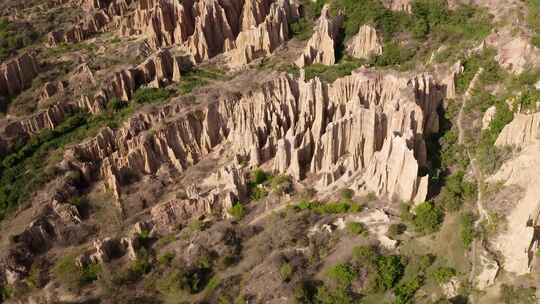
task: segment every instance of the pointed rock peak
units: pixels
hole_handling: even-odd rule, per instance
[[[302,55],[297,60],[295,63],[298,67],[303,67],[309,65],[318,63],[326,65],[334,65],[336,58],[335,49],[337,42],[340,27],[343,19],[341,15],[332,18],[329,11],[329,6],[327,3],[323,8],[315,29],[313,34],[308,43]]]
[[[374,27],[368,25],[364,25],[360,27],[359,31],[350,41],[347,50],[350,55],[354,57],[359,58],[367,59],[371,56],[376,55],[381,55],[383,50],[381,42]]]

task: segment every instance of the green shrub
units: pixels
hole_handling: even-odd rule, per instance
[[[116,98],[112,98],[109,102],[108,101],[107,108],[112,111],[117,112],[128,106],[127,102],[121,100]]]
[[[368,231],[364,224],[359,222],[347,222],[346,227],[347,231],[351,234],[354,235],[361,235],[367,234]]]
[[[292,188],[292,181],[290,176],[286,175],[278,175],[271,178],[271,186],[272,192],[281,195],[290,192]]]
[[[352,199],[354,195],[354,191],[348,188],[345,188],[340,190],[340,195],[341,199],[346,200],[350,200]]]
[[[4,285],[0,286],[0,300],[4,301],[10,299],[13,295],[14,292],[13,291],[12,287],[7,285],[8,284],[2,284]]]
[[[377,266],[378,272],[380,276],[380,285],[384,290],[388,290],[395,286],[395,285],[403,275],[404,271],[404,265],[403,265],[400,257],[394,255],[388,256],[384,256],[380,255],[377,260]]]
[[[238,202],[234,204],[233,207],[228,210],[228,213],[232,216],[233,216],[235,220],[241,220],[246,215],[246,211],[244,205]]]
[[[165,254],[161,255],[158,259],[158,263],[161,265],[166,266],[171,264],[175,257],[175,253],[173,252],[166,252]]]
[[[411,301],[413,299],[414,295],[418,289],[422,286],[422,278],[418,276],[414,276],[416,277],[400,282],[396,287],[394,293],[396,297],[395,304],[400,304],[415,303]]]
[[[403,64],[412,58],[415,54],[415,50],[391,41],[392,42],[386,42],[383,47],[383,54],[375,57],[374,58],[372,63],[377,66],[386,66],[399,65]]]
[[[254,169],[250,174],[250,179],[251,183],[255,185],[259,185],[265,182],[269,179],[269,175],[264,171],[261,169]]]
[[[410,211],[410,205],[406,203],[400,203],[399,208],[400,216],[401,220],[405,221],[406,222],[412,222],[414,219],[414,213],[413,215]]]
[[[446,178],[446,182],[444,187],[441,192],[439,199],[440,204],[448,211],[455,211],[459,210],[465,201],[470,200],[474,198],[476,191],[476,185],[470,182],[464,180],[465,173],[462,171],[457,171],[451,175]]]
[[[415,208],[415,216],[413,222],[415,226],[418,231],[426,233],[430,233],[434,232],[438,229],[442,222],[444,217],[444,213],[441,209],[430,202],[426,202],[419,205]]]
[[[254,201],[258,201],[264,198],[268,195],[268,192],[261,184],[250,189],[250,199]]]
[[[166,100],[170,97],[170,93],[168,90],[160,88],[138,88],[135,92],[132,98],[134,102],[139,103],[155,103],[162,102]]]
[[[459,228],[460,237],[462,241],[464,246],[467,248],[469,248],[473,241],[475,237],[474,224],[474,217],[472,213],[466,213],[461,215],[460,219]]]
[[[299,40],[309,40],[313,33],[314,22],[303,17],[289,24],[289,27],[291,35]]]
[[[152,269],[153,266],[151,262],[149,253],[146,251],[147,250],[143,248],[137,252],[137,258],[132,263],[129,268],[130,276],[131,277],[135,280],[137,280],[144,275],[149,273]]]
[[[394,239],[399,235],[406,231],[407,226],[401,223],[394,223],[389,226],[387,234],[389,237]]]
[[[317,287],[317,291],[314,303],[321,304],[353,304],[358,302],[355,299],[355,298],[347,288],[329,288],[325,286]]]
[[[288,282],[290,279],[293,273],[293,267],[288,263],[286,262],[282,264],[279,269],[280,277],[281,275],[282,280]]]
[[[293,207],[298,211],[307,210],[312,210],[317,213],[322,214],[339,214],[351,212],[357,212],[361,211],[362,207],[361,205],[353,202],[345,202],[323,203],[311,201],[303,200]]]
[[[192,294],[196,294],[204,290],[210,281],[212,272],[210,268],[205,268],[196,267],[188,269],[175,269],[168,273],[156,282],[156,287],[162,294],[169,295],[181,295],[183,292]],[[216,282],[212,283],[216,285]]]
[[[431,272],[430,275],[437,283],[442,284],[449,282],[451,278],[455,276],[456,272],[454,268],[446,267],[439,267]]]
[[[224,79],[225,77],[223,72],[219,70],[215,69],[206,69],[198,68],[186,72],[182,74],[182,78],[178,86],[180,94],[190,94],[195,89],[202,86],[206,85],[212,81],[217,80]]]
[[[407,17],[404,13],[391,11],[385,8],[380,1],[372,0],[365,0],[361,1],[353,0],[337,0],[332,2],[332,9],[334,12],[341,11],[344,15],[345,40],[355,35],[358,31],[361,25],[366,24],[374,24],[377,29],[381,32],[385,38],[389,38],[399,31],[402,25],[407,21]]]
[[[358,274],[349,264],[339,263],[327,270],[327,276],[339,286],[343,287],[348,286],[355,280]]]
[[[366,62],[362,60],[349,57],[344,57],[335,64],[333,65],[314,64],[304,67],[305,75],[306,80],[312,79],[318,77],[323,81],[330,83],[335,81],[337,79],[351,74],[355,70]]]
[[[317,212],[323,214],[337,214],[346,213],[348,212],[350,208],[350,204],[346,203],[339,202],[335,203],[330,203],[322,204],[314,210]]]
[[[371,265],[375,265],[377,261],[377,259],[379,255],[375,246],[357,246],[355,247],[354,247],[352,252],[353,258],[354,261],[359,264],[365,266]]]
[[[540,41],[539,37],[540,33],[540,1],[536,0],[528,0],[526,1],[527,5],[527,10],[528,14],[526,19],[530,27],[532,28],[536,35],[532,37],[532,42],[535,46],[540,47]]]
[[[97,280],[98,275],[101,271],[101,266],[98,264],[91,264],[81,267],[77,266],[76,261],[76,257],[73,255],[66,255],[57,260],[52,270],[53,276],[61,283],[67,287],[72,290],[77,290],[84,286],[89,284]]]

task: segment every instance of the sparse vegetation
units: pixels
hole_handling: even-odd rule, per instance
[[[169,91],[165,89],[155,88],[140,88],[136,90],[133,96],[133,101],[137,103],[151,103],[162,102],[168,99],[171,95]]]
[[[36,41],[39,37],[38,33],[28,24],[17,24],[8,20],[8,19],[0,16],[0,62],[4,60],[10,56],[16,53],[16,51],[32,44]]]
[[[354,70],[360,67],[364,62],[363,60],[355,59],[347,56],[340,60],[334,65],[313,64],[305,67],[305,75],[306,79],[310,79],[318,77],[322,80],[330,83],[333,82],[337,79],[351,74]]]
[[[302,201],[293,207],[298,211],[305,210],[311,210],[317,213],[322,214],[338,214],[350,212],[358,212],[362,210],[362,206],[354,202],[343,202],[327,203],[323,203],[311,201]]]
[[[460,236],[464,246],[467,248],[469,248],[473,241],[475,237],[474,224],[474,216],[470,213],[465,213],[461,215],[460,220],[460,226],[459,230]]]
[[[532,287],[525,287],[521,286],[517,287],[505,284],[501,285],[501,294],[502,300],[504,304],[532,304],[537,303],[536,289]]]
[[[90,264],[83,267],[82,268],[76,265],[76,257],[73,255],[67,255],[62,257],[57,261],[52,270],[54,277],[67,287],[73,290],[79,290],[80,288],[97,280],[99,274],[101,270],[100,264]]]
[[[451,280],[450,279],[456,275],[456,270],[450,267],[439,267],[430,273],[431,277],[438,283],[441,284],[446,283]]]
[[[208,69],[198,68],[196,69],[190,70],[182,74],[182,78],[178,87],[181,94],[189,94],[193,92],[197,88],[208,84],[213,81],[223,79],[225,78],[225,74],[222,71],[214,69]]]
[[[404,232],[406,231],[406,225],[399,223],[395,224],[391,224],[388,229],[388,233],[387,233],[389,237],[394,239],[396,238]]]
[[[363,235],[367,234],[368,231],[364,224],[359,222],[347,222],[346,227],[347,230],[350,234],[355,235]]]
[[[284,281],[288,282],[290,279],[292,275],[294,270],[290,263],[286,262],[285,262],[280,266],[279,271],[280,275],[283,280]]]
[[[536,46],[536,47],[540,47],[540,1],[536,0],[526,0],[528,14],[526,19],[530,27],[531,27],[535,34],[531,39],[532,44]]]
[[[238,202],[234,204],[233,207],[228,210],[228,213],[236,220],[240,220],[246,215],[246,211],[244,205]]]

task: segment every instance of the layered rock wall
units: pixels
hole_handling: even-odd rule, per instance
[[[22,92],[25,89],[31,86],[33,79],[38,75],[39,69],[36,61],[34,57],[28,53],[25,53],[20,56],[12,59],[0,65],[0,96],[12,96]]]

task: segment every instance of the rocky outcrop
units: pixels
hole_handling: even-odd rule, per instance
[[[486,45],[497,50],[497,54],[494,59],[505,69],[515,74],[520,74],[532,65],[537,65],[540,61],[540,50],[530,43],[530,37],[520,31],[516,32],[514,27],[505,27],[505,28],[492,32],[485,40]]]
[[[219,54],[233,49],[235,37],[234,24],[229,23],[229,19],[238,22],[239,15],[227,15],[227,10],[217,0],[211,0],[209,1],[199,1],[195,4],[196,10],[193,35],[188,38],[186,42],[186,46],[189,52],[194,58],[198,62],[206,60]],[[234,10],[228,10],[230,12]]]
[[[508,146],[523,147],[539,139],[540,139],[540,113],[533,114],[515,114],[513,121],[504,127],[497,139],[495,144],[498,146]]]
[[[120,33],[125,36],[138,35],[145,34],[151,47],[155,49],[163,46],[167,46],[184,43],[188,37],[192,35],[194,30],[194,17],[192,12],[192,8],[194,4],[193,0],[180,1],[158,0],[151,0],[147,1],[140,1],[135,12],[125,17],[120,26]]]
[[[230,65],[234,67],[241,67],[256,58],[265,57],[271,54],[274,50],[285,42],[289,38],[288,27],[289,20],[291,20],[291,8],[288,0],[279,0],[272,4],[268,14],[262,23],[256,23],[256,20],[260,19],[260,12],[253,12],[253,16],[246,19],[244,17],[243,26],[246,29],[239,34],[235,41],[236,48],[230,52]],[[251,13],[253,9],[253,4],[249,4],[252,6],[248,9]],[[246,5],[256,1],[247,1]],[[246,12],[246,7],[244,7],[244,16]]]
[[[44,201],[39,203],[45,204],[38,214],[36,214],[35,219],[26,226],[23,231],[10,237],[12,241],[7,249],[0,265],[5,275],[5,279],[11,284],[27,276],[28,275],[34,259],[38,256],[47,252],[55,242],[61,242],[68,243],[71,233],[79,233],[81,237],[85,234],[76,229],[81,229],[80,222],[80,216],[76,208],[66,201],[78,193],[71,180],[63,178],[49,185],[51,190],[47,193]]]
[[[98,113],[104,110],[109,100],[115,98],[124,101],[129,101],[135,91],[143,85],[157,88],[162,87],[168,84],[173,80],[180,80],[180,62],[166,49],[162,49],[139,65],[116,72],[110,78],[106,80],[104,86],[92,97],[83,95],[79,103],[79,107],[87,109],[92,113]]]
[[[38,75],[39,71],[37,63],[33,56],[28,53],[25,53],[20,56],[12,59],[0,65],[0,96],[12,96],[21,92],[25,89],[31,86],[33,79]]]
[[[52,32],[48,34],[47,41],[48,46],[55,47],[63,43],[69,44],[81,42],[98,33],[105,31],[107,26],[111,21],[111,17],[104,11],[98,11],[88,16],[70,29],[66,31],[61,30]]]
[[[82,0],[81,6],[85,11],[90,12],[97,10],[105,11],[110,15],[124,15],[128,10],[129,6],[132,1],[130,0]]]
[[[392,136],[386,140],[381,150],[375,153],[367,168],[363,178],[366,184],[366,187],[380,196],[386,194],[391,198],[395,198],[408,201],[422,202],[425,200],[427,192],[427,184],[422,182],[418,177],[419,168],[418,163],[414,156],[414,148],[409,146],[404,138],[397,136]],[[425,187],[419,190],[419,186]]]
[[[443,79],[442,83],[446,88],[446,98],[449,99],[455,99],[457,95],[456,94],[456,84],[457,76],[462,73],[464,69],[461,63],[461,61],[458,61],[452,66],[447,74],[447,76]]]
[[[482,120],[482,130],[486,130],[486,129],[490,128],[491,121],[492,121],[496,114],[496,107],[494,106],[492,106],[488,108],[484,114]]]
[[[50,32],[47,37],[47,44],[51,47],[56,47],[63,43],[69,44],[81,42],[99,33],[105,32],[117,28],[120,22],[118,18],[127,14],[132,0],[83,0],[80,5],[86,12],[85,17],[81,20],[77,21],[75,25],[68,29]]]
[[[316,175],[325,186],[338,181],[351,184],[359,177],[365,182],[357,183],[357,187],[384,195],[391,195],[403,200],[424,200],[426,195],[427,179],[418,177],[419,167],[426,164],[425,135],[438,131],[437,109],[444,94],[429,75],[424,74],[411,78],[394,74],[384,75],[366,70],[361,70],[328,86],[317,79],[307,81],[284,75],[264,85],[262,89],[250,92],[242,96],[228,96],[212,102],[205,108],[180,114],[171,107],[164,107],[163,112],[148,116],[135,116],[125,128],[117,130],[105,129],[96,138],[73,148],[65,157],[76,167],[83,168],[88,179],[102,178],[110,188],[115,190],[120,198],[125,172],[136,172],[140,174],[155,174],[164,163],[181,172],[196,164],[221,143],[229,142],[231,155],[256,166],[271,161],[276,171],[290,173],[297,179],[302,179],[308,175]],[[154,212],[161,214],[174,214],[175,221],[190,214],[198,215],[208,213],[220,191],[202,200],[177,200],[165,203]],[[145,131],[153,128],[151,137]],[[174,114],[174,120],[165,119]]]
[[[374,55],[381,55],[383,50],[382,49],[382,45],[377,35],[376,29],[369,25],[364,25],[360,27],[360,28],[358,33],[353,37],[349,43],[347,50],[350,55],[357,58],[362,58],[367,59]]]
[[[383,5],[387,8],[394,11],[403,11],[409,13],[413,12],[412,11],[412,7],[411,0],[383,0]]]
[[[339,27],[341,26],[342,20],[341,16],[339,16],[332,18],[329,11],[329,5],[326,5],[322,10],[321,15],[314,30],[314,32],[300,58],[295,62],[297,66],[302,67],[313,64],[318,63],[326,65],[331,65],[335,63],[335,46],[336,46],[339,33]]]
[[[53,129],[61,123],[67,115],[74,110],[74,104],[57,104],[28,117],[16,120],[7,124],[4,129],[0,130],[0,136],[4,139],[15,139],[26,138],[38,133],[45,129]]]
[[[63,81],[60,81],[56,82],[49,82],[45,83],[41,91],[40,96],[40,103],[42,103],[46,101],[55,95],[61,93],[63,93],[67,85],[67,82]]]
[[[213,192],[203,197],[197,197],[185,199],[177,199],[160,204],[152,208],[151,213],[151,217],[159,232],[164,233],[169,233],[178,228],[178,225],[188,223],[190,220],[199,218],[203,216],[222,211],[222,206],[219,206],[220,202],[216,193]]]
[[[503,254],[504,258],[503,268],[507,271],[515,273],[519,275],[531,272],[532,259],[537,250],[537,239],[535,231],[539,227],[538,217],[540,209],[538,198],[540,194],[540,189],[537,185],[538,175],[537,165],[539,160],[540,150],[539,140],[529,144],[513,159],[507,162],[499,169],[497,173],[487,180],[491,182],[503,182],[505,186],[516,185],[522,189],[522,196],[513,208],[506,214],[507,229],[499,234],[493,242],[495,248]]]
[[[126,36],[135,35],[143,35],[147,37],[149,48],[156,50],[162,47],[175,45],[193,57],[194,61],[199,62],[209,59],[221,53],[232,51],[230,55],[233,59],[233,66],[239,66],[256,58],[268,55],[288,38],[288,24],[292,17],[297,15],[288,0],[226,0],[215,0],[203,1],[189,0],[180,2],[168,0],[152,0],[140,2],[135,12],[124,17],[121,22],[120,29],[121,34]]]

